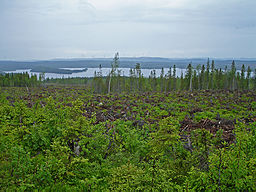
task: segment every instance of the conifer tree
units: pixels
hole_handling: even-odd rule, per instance
[[[229,89],[229,80],[227,67],[226,65],[223,73],[225,73],[223,75],[224,77],[223,82],[224,80],[223,84],[223,88],[225,89]]]
[[[216,88],[219,89],[223,88],[222,85],[223,82],[222,77],[222,71],[220,67],[219,71],[217,68],[216,71]]]
[[[191,62],[187,67],[185,77],[185,86],[186,90],[188,90],[192,91],[192,79],[193,73],[192,66]]]
[[[215,86],[214,84],[215,80],[214,82],[215,74],[215,64],[214,60],[212,60],[211,67],[211,89],[213,90]]]
[[[136,87],[139,92],[140,88],[140,85],[139,87],[140,81],[139,83],[141,76],[141,70],[140,63],[136,63],[136,68],[135,66],[136,74],[136,80],[137,84],[136,82],[137,86],[138,87]]]
[[[116,71],[119,66],[119,55],[118,51],[115,55],[115,56],[111,64],[112,69],[111,70],[110,74],[109,75],[108,90],[108,94],[110,94],[111,88],[111,81],[112,79],[115,75]]]
[[[154,68],[153,73],[153,90],[156,91],[157,91],[157,80],[156,75],[156,71]]]
[[[160,83],[161,91],[162,93],[165,89],[165,83],[164,72],[164,68],[161,69],[160,78]]]
[[[254,90],[256,90],[256,69],[255,67],[254,76]]]
[[[197,81],[198,78],[196,70],[193,70],[193,74],[192,83],[192,89],[198,89],[198,79]]]
[[[130,91],[133,92],[135,91],[135,81],[134,83],[135,79],[135,69],[134,71],[131,67],[129,76],[130,86]]]
[[[176,78],[176,65],[174,65],[173,68],[173,86],[172,86],[174,91],[175,91],[177,86],[176,83],[177,83]]]
[[[241,76],[239,72],[237,72],[236,75],[236,84],[235,85],[237,90],[241,89]]]
[[[205,77],[206,80],[206,89],[209,89],[209,85],[210,73],[210,62],[209,57],[207,61],[206,74],[205,72],[206,78]]]
[[[250,87],[250,80],[251,74],[251,70],[250,66],[248,66],[247,73],[246,81],[247,83],[246,87],[249,91]]]
[[[240,84],[242,90],[246,89],[245,88],[245,65],[243,64],[241,69],[241,73]]]
[[[205,83],[206,85],[205,78],[205,67],[206,66],[202,65],[201,74],[200,73],[201,76],[200,81],[201,89],[205,89]]]
[[[235,88],[235,84],[236,72],[235,62],[233,59],[231,67],[231,84],[230,82],[231,86],[231,88],[234,92]]]
[[[184,88],[183,76],[183,72],[181,72],[180,83],[180,90],[183,90]]]
[[[170,67],[167,74],[167,91],[170,91],[172,88],[173,77],[172,76],[172,68]]]
[[[201,71],[201,66],[199,63],[196,67],[197,73],[197,79],[198,82],[197,85],[198,83],[197,87],[199,91],[201,88],[200,77],[201,79],[201,74],[200,69]]]

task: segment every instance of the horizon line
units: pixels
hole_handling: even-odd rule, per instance
[[[236,57],[238,58],[232,57],[168,57],[150,56],[126,56],[122,57],[118,57],[121,59],[137,59],[147,58],[158,59],[171,59],[169,60],[176,59],[201,59],[220,60],[256,60],[256,57]],[[32,62],[49,61],[53,61],[70,60],[85,60],[90,59],[94,60],[99,59],[113,59],[113,57],[75,57],[65,58],[61,58],[55,57],[57,58],[41,59],[0,59],[0,61],[4,61],[21,62]]]

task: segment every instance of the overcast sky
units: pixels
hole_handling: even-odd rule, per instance
[[[121,56],[156,56],[173,58],[174,57],[212,57],[223,58],[256,57],[256,0],[251,0],[0,0],[0,59],[17,59],[15,60],[90,57],[113,57],[115,52],[119,52]]]

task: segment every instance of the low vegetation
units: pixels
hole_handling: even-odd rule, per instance
[[[151,92],[122,94],[93,94],[91,89],[83,87],[66,87],[10,88],[1,88],[0,103],[0,190],[6,191],[122,191],[256,191],[256,95],[255,91],[228,91],[220,90],[180,91],[164,93]]]

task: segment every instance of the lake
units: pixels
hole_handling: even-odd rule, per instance
[[[45,78],[51,78],[49,79],[56,78],[66,78],[85,77],[94,77],[95,70],[96,72],[96,73],[100,71],[99,68],[88,68],[87,71],[69,74],[63,74],[49,73],[45,73]],[[39,77],[40,72],[31,72],[31,69],[28,69],[24,70],[6,71],[3,72],[8,73],[22,73],[27,72],[30,74],[28,75],[35,74]],[[129,76],[130,72],[130,68],[120,68],[117,70],[121,70],[121,75],[124,76]],[[144,77],[149,77],[150,74],[153,69],[141,69],[141,71]],[[185,73],[186,69],[182,69],[176,68],[176,74],[179,78],[181,75],[181,74],[185,75]],[[102,74],[103,76],[107,76],[110,73],[111,69],[112,68],[102,68]],[[60,69],[75,70],[82,70],[86,68],[62,68]],[[156,73],[156,76],[159,77],[161,73],[161,69],[155,69]],[[164,68],[164,74],[167,74],[169,70],[169,68]]]
[[[60,78],[66,78],[85,77],[94,77],[95,70],[96,72],[96,73],[100,71],[99,68],[88,68],[87,71],[80,72],[76,73],[68,74],[63,74],[49,73],[45,73],[45,78],[53,79]],[[28,75],[35,74],[39,77],[40,73],[38,72],[31,72],[31,69],[27,69],[25,70],[5,71],[3,72],[8,73],[22,73],[27,72],[30,74]],[[130,68],[120,68],[117,70],[121,70],[121,76],[129,76],[130,74]],[[141,71],[144,77],[149,77],[150,74],[154,69],[141,69]],[[183,72],[184,77],[185,75],[186,69],[184,69],[176,68],[176,76],[180,77]],[[111,69],[112,68],[102,68],[102,74],[103,76],[107,76],[110,73]],[[86,68],[62,68],[60,69],[73,70],[83,70]],[[156,72],[156,76],[159,77],[161,73],[161,69],[155,69]],[[168,74],[169,68],[164,68],[164,73],[166,76],[167,72]],[[253,77],[254,73],[252,71],[251,76],[252,77]],[[238,69],[237,72],[241,73],[240,69],[239,71]]]

